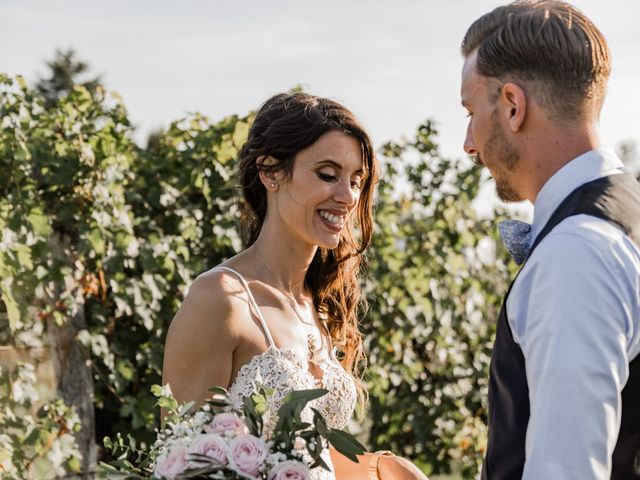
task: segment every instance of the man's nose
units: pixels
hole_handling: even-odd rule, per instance
[[[464,146],[464,150],[468,155],[473,156],[477,155],[478,151],[470,131],[470,125],[467,130],[466,139],[465,137]]]

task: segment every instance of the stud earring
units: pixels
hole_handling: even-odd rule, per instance
[[[271,183],[270,185],[272,190],[277,190],[277,185],[278,187],[277,183]]]

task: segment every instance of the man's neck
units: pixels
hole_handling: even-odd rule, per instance
[[[597,130],[595,125],[586,125],[572,128],[560,128],[551,126],[541,131],[527,143],[527,150],[524,155],[527,160],[522,167],[527,169],[527,182],[525,195],[527,199],[534,203],[541,189],[550,178],[563,167],[574,159],[586,152],[600,147],[600,142]]]

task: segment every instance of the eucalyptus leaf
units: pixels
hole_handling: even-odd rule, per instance
[[[335,449],[342,454],[353,461],[357,462],[357,455],[361,455],[368,450],[350,434],[333,428],[326,438]]]

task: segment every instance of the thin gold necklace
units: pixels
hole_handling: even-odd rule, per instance
[[[293,294],[288,293],[282,281],[256,247],[257,254],[268,269],[279,285],[283,294],[287,300],[290,306],[302,324],[307,337],[307,345],[309,356],[309,363],[319,368],[318,355],[321,351],[321,344],[313,333],[312,328],[304,318],[298,308],[297,303],[293,297]]]

